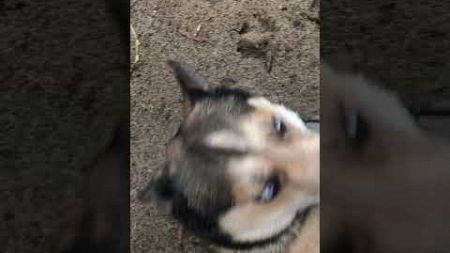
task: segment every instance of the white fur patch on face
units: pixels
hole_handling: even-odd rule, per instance
[[[267,203],[261,203],[256,200],[260,190],[256,189],[259,192],[253,192],[255,199],[237,205],[230,210],[220,218],[219,223],[221,229],[229,234],[233,240],[241,242],[249,242],[267,239],[277,234],[287,228],[293,221],[297,213],[310,205],[318,203],[317,197],[296,187],[291,187],[287,186],[279,196],[271,202]],[[229,164],[230,174],[234,181],[247,185],[255,184],[254,180],[255,176],[266,176],[271,173],[270,164],[256,157],[245,157],[231,160]]]
[[[258,175],[263,176],[269,174],[271,170],[268,163],[264,161],[251,156],[245,156],[247,157],[236,159],[230,159],[228,166],[230,175],[233,177],[235,182],[242,181],[247,184],[253,184],[252,180],[254,177],[254,175]]]
[[[248,146],[246,142],[236,133],[230,130],[222,130],[213,133],[207,136],[205,140],[205,144],[209,147],[214,148],[230,150],[234,150],[242,152],[244,152],[248,150]]]
[[[245,205],[247,206],[237,208],[222,218],[220,223],[222,228],[223,229],[232,236],[233,240],[241,242],[249,242],[263,240],[269,238],[274,235],[277,234],[289,226],[295,217],[296,213],[295,211],[291,211],[287,212],[283,210],[276,211],[268,215],[262,223],[257,224],[257,219],[253,222],[247,219],[252,216],[254,212],[257,208],[252,204]]]
[[[296,216],[297,212],[302,210],[315,203],[317,200],[309,194],[303,194],[300,191],[290,192],[286,190],[274,203],[262,204],[255,202],[251,202],[244,205],[239,205],[232,209],[220,218],[220,228],[232,236],[233,240],[241,242],[249,242],[267,239],[279,233],[288,227],[292,223]]]
[[[289,124],[297,128],[302,131],[307,131],[306,125],[298,114],[282,105],[272,103],[266,99],[262,97],[258,97],[254,98],[251,98],[247,101],[250,105],[261,109],[270,111],[276,114],[282,118]]]

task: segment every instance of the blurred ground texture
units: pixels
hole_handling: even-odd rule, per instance
[[[437,0],[429,1],[416,1],[412,0],[402,1],[389,0],[385,1],[340,1],[322,0],[321,5],[321,57],[365,74],[369,78],[390,89],[397,93],[406,105],[414,111],[423,108],[432,107],[438,103],[442,104],[450,100],[450,32],[450,13],[446,10],[450,9],[450,2]],[[446,106],[450,111],[450,106]]]
[[[126,75],[117,71],[126,67],[127,60],[120,44],[118,33],[106,11],[106,1],[75,0],[49,1],[7,0],[0,3],[0,63],[0,243],[0,252],[51,252],[65,239],[67,230],[71,229],[80,213],[82,202],[81,196],[88,172],[86,169],[106,146],[123,110],[123,101],[128,89]]]

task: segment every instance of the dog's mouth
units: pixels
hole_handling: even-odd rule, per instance
[[[310,214],[313,209],[318,208],[319,205],[317,204],[312,204],[302,209],[298,210],[295,217],[291,223],[291,225],[286,228],[282,233],[288,233],[288,232],[293,230],[297,232],[296,233],[300,232],[305,222],[308,218]]]
[[[301,224],[303,224],[311,210],[318,205],[314,204],[302,209],[298,210],[294,219],[292,223],[299,222]]]

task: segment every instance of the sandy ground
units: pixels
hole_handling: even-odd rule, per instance
[[[281,0],[243,1],[219,1],[211,0],[189,1],[166,0],[148,1],[138,0],[132,2],[131,21],[141,43],[138,51],[140,59],[132,68],[131,89],[131,252],[205,252],[196,240],[192,238],[180,241],[177,236],[177,225],[162,215],[152,206],[145,206],[135,201],[136,192],[143,187],[164,162],[163,151],[165,145],[176,129],[180,121],[181,113],[180,94],[177,84],[165,62],[166,58],[170,56],[193,65],[212,82],[242,87],[287,105],[299,112],[306,119],[318,119],[319,111],[319,38],[318,7],[311,1]],[[191,37],[201,27],[196,40]]]

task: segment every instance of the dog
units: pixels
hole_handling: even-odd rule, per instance
[[[210,243],[219,252],[225,253],[238,252],[280,253],[319,252],[320,178],[320,139],[319,134],[307,128],[303,120],[294,112],[281,105],[273,103],[262,97],[253,95],[244,90],[217,86],[211,84],[185,64],[169,59],[168,64],[172,69],[181,89],[183,97],[184,119],[178,131],[168,144],[166,150],[167,164],[151,182],[138,195],[138,199],[143,202],[153,201],[162,210],[174,217],[186,230]]]
[[[321,158],[322,165],[321,182],[321,248],[324,253],[357,252],[377,253],[404,252],[448,252],[450,245],[448,238],[450,231],[450,223],[448,216],[450,205],[445,199],[450,189],[450,149],[448,144],[420,128],[405,107],[393,93],[370,81],[362,75],[348,72],[338,71],[322,61],[321,70]]]

